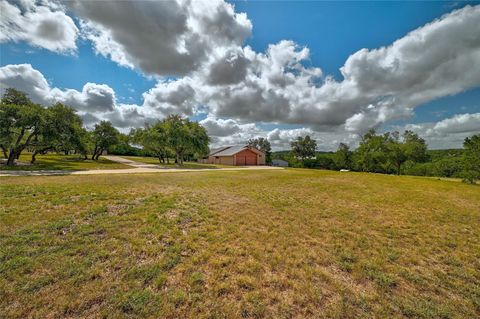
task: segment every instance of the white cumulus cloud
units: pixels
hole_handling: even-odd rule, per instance
[[[79,30],[72,19],[66,14],[61,6],[57,3],[46,0],[42,1],[25,0],[16,2],[11,2],[4,0],[0,0],[0,43],[10,41],[25,41],[34,46],[43,48],[58,53],[73,53],[76,49],[76,41]]]
[[[246,38],[250,35],[252,26],[244,13],[235,13],[232,5],[220,0],[198,1],[179,0],[165,1],[115,1],[111,0],[95,1],[77,1],[68,2],[69,7],[82,19],[82,35],[92,42],[97,53],[110,58],[121,65],[131,67],[135,67],[147,74],[156,75],[185,75],[200,67],[214,49],[225,48],[242,44]]]

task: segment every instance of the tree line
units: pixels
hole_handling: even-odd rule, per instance
[[[139,151],[132,144],[143,147],[142,154],[159,157],[160,163],[173,156],[176,163],[182,165],[185,158],[196,158],[204,156],[208,153],[209,138],[205,129],[199,123],[191,121],[178,115],[172,115],[153,124],[147,124],[142,128],[132,129],[129,134],[122,134],[108,121],[102,121],[96,124],[92,130],[85,129],[82,121],[73,108],[60,103],[47,107],[32,102],[25,93],[12,88],[7,88],[0,101],[0,147],[4,156],[7,160],[7,166],[12,166],[24,151],[31,152],[31,163],[35,163],[36,155],[54,151],[68,154],[73,153],[82,155],[84,159],[98,160],[105,151],[112,150],[125,153]]]
[[[480,179],[480,134],[474,135],[465,139],[463,150],[445,151],[428,151],[426,142],[415,133],[407,130],[401,134],[397,132],[387,132],[383,134],[378,134],[372,129],[363,135],[358,147],[353,152],[345,143],[340,143],[336,152],[317,152],[317,142],[309,136],[299,137],[291,143],[291,151],[274,154],[275,156],[288,161],[290,166],[297,167],[337,170],[343,169],[364,172],[369,172],[389,174],[401,174],[450,177],[461,177],[465,182],[472,183]]]
[[[209,139],[207,132],[199,123],[191,121],[178,115],[170,115],[165,119],[152,124],[146,124],[144,128],[131,129],[130,136],[132,142],[143,147],[143,149],[159,159],[160,163],[169,163],[169,158],[174,157],[176,163],[182,165],[185,158],[191,159],[205,156],[209,151],[208,147]]]
[[[144,127],[132,129],[128,134],[122,134],[108,121],[100,121],[90,130],[85,128],[81,119],[72,108],[59,103],[46,107],[33,103],[23,92],[10,88],[5,90],[0,102],[0,148],[9,166],[14,165],[16,161],[25,150],[31,153],[31,163],[35,162],[37,155],[52,152],[75,153],[96,161],[106,151],[121,155],[141,155],[158,157],[160,163],[168,163],[171,158],[181,166],[185,160],[201,158],[208,154],[209,137],[204,127],[197,123],[177,115],[171,115],[152,124],[145,124]],[[335,169],[344,169],[358,171],[392,174],[429,175],[451,177],[462,177],[465,181],[473,183],[480,178],[480,133],[464,140],[464,149],[461,153],[432,160],[432,151],[428,151],[426,142],[412,131],[377,134],[373,129],[364,134],[357,149],[353,151],[345,144],[341,143],[335,153],[316,153],[317,142],[309,136],[299,137],[291,143],[291,152],[275,156],[287,160],[292,167]],[[272,158],[271,145],[267,139],[261,137],[249,140],[247,144],[266,153],[266,163],[271,164]]]

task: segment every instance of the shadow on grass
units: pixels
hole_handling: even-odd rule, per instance
[[[17,171],[19,170],[26,171],[49,170],[74,171],[79,170],[106,169],[114,169],[129,168],[129,166],[111,161],[106,159],[93,160],[89,159],[85,160],[77,155],[68,155],[50,154],[37,156],[37,160],[34,164],[30,164],[30,154],[23,154],[14,166],[5,166],[6,159],[0,160],[0,170],[9,171],[13,170]]]

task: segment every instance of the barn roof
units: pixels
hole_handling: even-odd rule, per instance
[[[226,149],[230,147],[231,146],[223,146],[225,147],[221,147],[213,149],[210,151],[209,156],[211,156]]]
[[[236,145],[232,146],[228,146],[220,148],[214,149],[210,152],[209,156],[232,156],[246,149],[250,149],[255,152],[258,153],[262,153],[262,152],[252,147],[250,147],[246,145]]]

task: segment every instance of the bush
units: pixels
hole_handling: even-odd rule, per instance
[[[477,172],[470,170],[462,172],[462,181],[465,183],[474,185],[480,178],[480,174]]]

